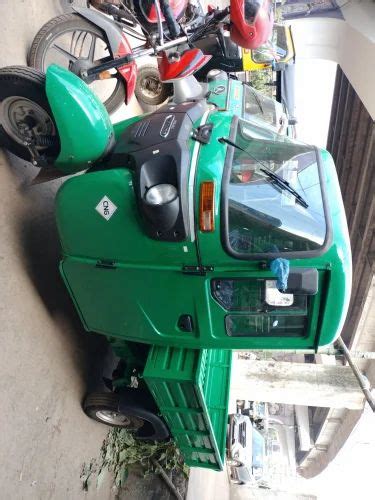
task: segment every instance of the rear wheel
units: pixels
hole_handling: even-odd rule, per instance
[[[52,19],[41,28],[33,40],[28,56],[28,64],[44,72],[50,64],[55,63],[69,69],[74,65],[82,70],[86,70],[94,66],[96,61],[105,57],[112,57],[105,35],[100,29],[75,13],[58,16]],[[125,100],[125,82],[116,69],[110,71],[111,78],[102,80],[96,80],[89,85],[90,89],[97,94],[109,113],[114,112]]]
[[[139,69],[136,83],[135,94],[140,104],[155,105],[160,105],[169,97],[173,94],[173,84],[161,82],[159,72],[155,66],[149,65],[145,65]]]
[[[45,76],[32,68],[14,66],[0,69],[0,146],[4,147],[14,154],[28,161],[32,160],[31,154],[26,144],[32,144],[37,153],[53,160],[57,157],[59,150],[59,139],[57,130],[47,98],[45,90]]]
[[[92,393],[87,396],[83,404],[84,411],[89,417],[102,423],[114,427],[119,427],[124,428],[130,431],[138,431],[144,424],[144,420],[140,417],[119,411],[119,396],[114,393],[104,393]]]

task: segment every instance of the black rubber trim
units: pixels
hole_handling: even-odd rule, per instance
[[[157,414],[159,411],[151,394],[147,389],[122,388],[118,391],[119,399],[119,410],[128,414],[140,417],[150,423],[155,433],[142,436],[142,427],[135,436],[138,440],[149,440],[160,441],[168,438],[170,435],[169,429],[163,420]]]
[[[325,270],[322,274],[321,282],[321,294],[319,304],[319,309],[317,326],[314,344],[314,349],[316,353],[317,353],[320,346],[320,342],[322,330],[322,325],[327,305],[327,296],[331,286],[332,275],[329,270]]]
[[[221,193],[221,239],[224,250],[231,256],[237,259],[244,260],[271,260],[279,257],[283,257],[289,260],[294,259],[300,259],[317,257],[325,253],[332,246],[332,223],[330,213],[328,209],[328,200],[325,180],[323,174],[323,170],[320,152],[318,148],[314,146],[316,154],[318,168],[318,172],[321,188],[324,213],[326,221],[326,232],[325,239],[322,246],[315,250],[290,252],[268,253],[258,253],[250,254],[237,252],[231,248],[229,240],[228,205],[228,188],[231,169],[234,152],[234,147],[228,145],[226,158],[225,159]],[[238,125],[239,119],[236,115],[232,121],[229,139],[234,143]]]

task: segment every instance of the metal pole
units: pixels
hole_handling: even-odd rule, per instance
[[[353,361],[351,354],[341,337],[339,337],[336,342],[337,342],[353,372],[357,379],[361,388],[361,389],[365,396],[367,401],[373,412],[375,412],[375,401],[363,375]]]
[[[298,350],[294,349],[276,349],[278,350],[271,349],[267,350],[263,349],[252,349],[249,352],[260,353],[291,354],[320,354],[336,356],[345,354],[341,348],[328,347],[326,348],[321,348],[317,351],[313,349]],[[350,351],[351,358],[362,359],[375,360],[375,352]],[[234,350],[237,352],[243,352],[243,350]],[[248,350],[244,351],[248,352]]]
[[[161,10],[160,5],[158,1],[157,0],[154,4],[156,9],[157,15],[157,20],[158,30],[160,43],[162,46],[164,42],[163,29],[161,18]]]
[[[161,475],[171,492],[173,493],[177,500],[183,500],[183,498],[165,471],[157,460],[153,458],[151,458],[151,462],[152,462],[157,472]]]

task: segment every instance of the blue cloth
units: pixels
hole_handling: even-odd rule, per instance
[[[287,285],[289,273],[289,260],[281,258],[276,258],[270,262],[270,270],[276,275],[277,279],[278,277],[276,287],[281,291],[285,291],[288,287]]]

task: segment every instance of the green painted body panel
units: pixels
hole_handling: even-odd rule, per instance
[[[46,91],[48,99],[59,133],[61,146],[59,155],[55,162],[55,167],[67,174],[75,173],[88,168],[106,152],[113,139],[114,131],[108,114],[103,104],[89,89],[85,83],[74,74],[56,65],[52,65],[47,68],[46,79]]]
[[[161,347],[153,346],[150,351],[143,376],[177,444],[183,455],[187,465],[208,468],[215,470],[222,470],[224,466],[227,424],[231,361],[231,351],[215,349],[201,350]]]
[[[291,260],[291,267],[312,267],[319,271],[319,293],[310,298],[308,326],[305,336],[269,336],[260,334],[250,337],[231,337],[226,333],[225,323],[228,312],[212,297],[211,280],[217,278],[247,278],[256,280],[273,277],[272,272],[260,268],[260,262],[235,259],[224,250],[221,241],[220,199],[222,178],[227,146],[218,142],[219,137],[229,137],[233,113],[219,111],[210,113],[208,122],[214,124],[210,144],[200,146],[197,166],[195,190],[195,219],[198,220],[199,186],[202,181],[213,180],[215,184],[215,231],[211,233],[198,233],[199,248],[203,266],[213,266],[214,270],[205,276],[184,274],[182,270],[183,266],[196,266],[198,262],[196,242],[189,240],[177,243],[163,242],[150,239],[143,230],[132,186],[132,172],[125,167],[91,172],[68,180],[59,191],[57,198],[57,219],[64,256],[61,266],[61,272],[87,330],[94,331],[120,340],[198,349],[206,348],[239,349],[310,349],[332,342],[339,333],[346,315],[350,295],[351,277],[351,255],[345,216],[335,168],[331,158],[327,152],[321,152],[328,195],[328,203],[333,232],[331,246],[324,254],[314,258]],[[108,196],[118,209],[108,222],[94,209],[104,196]],[[191,315],[194,327],[192,332],[181,331],[178,326],[180,315]],[[110,269],[100,265],[100,261],[114,262]],[[191,140],[191,152],[195,142]]]
[[[235,115],[242,116],[243,108],[243,83],[240,81],[231,79],[227,80],[218,80],[209,82],[208,89],[211,93],[209,97],[209,102],[214,103],[221,112],[227,112],[231,116]],[[225,88],[224,92],[220,92],[221,88]]]
[[[88,173],[83,176],[71,178],[59,190],[56,201],[57,219],[63,253],[70,257],[96,260],[109,260],[137,270],[145,265],[147,269],[160,268],[180,269],[182,265],[196,265],[195,245],[190,241],[172,244],[151,239],[143,232],[132,185],[132,176],[131,171],[125,168],[116,168]],[[109,221],[103,218],[95,209],[105,195],[116,205],[117,209]]]

